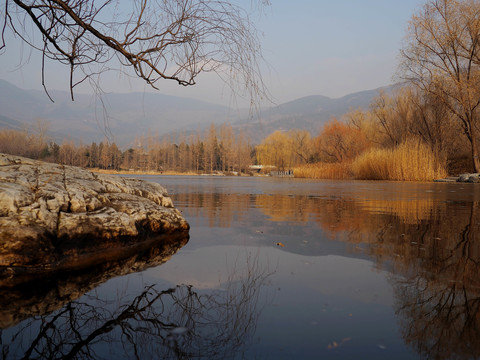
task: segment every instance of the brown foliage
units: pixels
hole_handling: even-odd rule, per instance
[[[362,130],[339,121],[335,117],[324,126],[324,127],[317,139],[316,144],[317,150],[321,159],[326,162],[350,162],[357,156],[370,147],[370,145],[365,135]]]

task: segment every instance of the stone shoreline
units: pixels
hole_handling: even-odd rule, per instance
[[[467,173],[454,177],[450,177],[443,179],[439,179],[433,180],[436,182],[447,182],[451,183],[455,182],[468,183],[480,183],[480,173]]]
[[[57,268],[62,271],[69,268],[77,269],[88,264],[99,263],[113,254],[123,255],[123,249],[134,247],[140,242],[150,240],[158,235],[181,234],[188,236],[189,225],[173,204],[165,189],[160,184],[110,175],[96,174],[80,168],[42,162],[16,156],[0,154],[0,287],[2,284],[2,278],[15,276],[17,272],[33,271],[50,273]]]

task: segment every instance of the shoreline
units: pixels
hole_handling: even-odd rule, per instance
[[[235,177],[243,177],[260,176],[255,174],[251,175],[247,174],[221,173],[220,172],[214,173],[205,173],[189,172],[165,171],[141,171],[135,170],[131,171],[127,170],[112,170],[93,168],[83,168],[94,173],[113,175],[146,175],[169,176],[216,176],[220,177],[224,176]]]
[[[136,170],[132,171],[126,170],[112,170],[93,168],[85,168],[85,169],[95,173],[103,174],[118,175],[164,175],[177,176],[181,175],[186,176],[200,176],[200,174],[193,172],[186,172],[164,171],[163,172],[157,171],[140,171]]]
[[[132,171],[126,170],[112,170],[93,168],[86,168],[84,169],[95,173],[115,175],[145,175],[168,176],[220,176],[218,177],[227,176],[236,176],[247,177],[264,176],[269,177],[269,175],[256,175],[258,174],[249,175],[245,174],[237,175],[230,173],[215,173],[211,174],[191,172],[161,171],[140,171],[136,170]],[[461,174],[457,176],[449,176],[445,178],[435,179],[426,182],[449,183],[478,183],[480,180],[475,179],[480,179],[480,175],[475,173],[469,173],[467,174]],[[293,176],[293,178],[301,179],[324,180],[334,180],[336,179],[322,178],[297,177]],[[352,178],[350,179],[342,179],[350,181],[355,180],[364,181],[369,179],[356,179]],[[372,180],[375,181],[391,181],[389,180]],[[407,183],[411,181],[403,181]],[[421,183],[425,181],[417,181]]]

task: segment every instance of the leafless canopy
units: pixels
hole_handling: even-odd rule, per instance
[[[161,79],[172,80],[183,86],[195,85],[196,77],[202,72],[215,71],[236,92],[244,92],[254,100],[266,93],[260,76],[259,63],[261,56],[259,41],[256,30],[245,10],[227,1],[217,0],[57,0],[5,0],[4,9],[0,8],[2,16],[1,25],[0,51],[6,47],[7,31],[11,30],[30,46],[42,52],[42,84],[46,90],[45,60],[51,59],[70,67],[70,91],[73,100],[74,88],[79,84],[113,67],[125,71],[131,69],[151,86],[157,89],[157,81]]]
[[[440,101],[458,120],[471,145],[472,158],[475,171],[480,171],[480,144],[479,140],[480,126],[480,0],[429,0],[412,18],[410,22],[405,45],[401,51],[402,61],[401,66],[402,78],[410,82],[426,93]]]

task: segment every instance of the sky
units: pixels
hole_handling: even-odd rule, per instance
[[[394,76],[397,68],[399,51],[411,16],[426,0],[271,0],[271,5],[260,14],[252,16],[259,32],[263,51],[262,76],[274,104],[279,104],[310,95],[321,95],[336,98],[358,91],[374,89],[394,83]],[[41,65],[38,57],[29,54],[25,47],[20,46],[20,40],[7,37],[7,50],[0,54],[0,77],[23,89],[41,89]],[[196,86],[186,88],[169,81],[157,82],[161,94],[182,96],[225,105],[241,107],[247,103],[241,98],[233,98],[228,88],[213,73],[198,77]],[[118,73],[112,73],[102,79],[102,88],[108,92],[153,91],[141,79],[130,78]],[[49,69],[47,80],[48,89],[68,90],[68,82],[65,70],[58,64]],[[253,0],[235,0],[238,4],[250,8]],[[89,88],[81,88],[79,92],[88,92]]]

